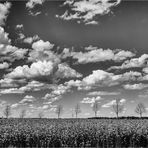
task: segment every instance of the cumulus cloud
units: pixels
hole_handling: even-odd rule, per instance
[[[31,44],[36,41],[40,39],[38,35],[34,35],[33,37],[28,37],[24,38],[23,42],[26,43]]]
[[[116,102],[116,100],[111,100],[113,101],[109,101],[108,103],[102,105],[103,108],[108,108],[115,104]],[[120,101],[119,101],[121,105],[125,103],[126,101],[126,99],[120,99]]]
[[[38,41],[34,43],[33,42],[32,48],[38,50],[36,51],[41,51],[45,49],[48,49],[49,50],[53,48],[54,46],[54,44],[52,44],[48,41],[44,42],[43,40],[40,40]]]
[[[31,104],[36,100],[33,96],[27,95],[18,103],[21,104],[26,105],[27,104]]]
[[[82,74],[79,73],[75,70],[69,67],[66,63],[63,63],[58,65],[58,69],[56,73],[56,76],[60,78],[78,78],[82,77]]]
[[[91,21],[84,24],[87,25],[95,25],[99,23],[96,21]]]
[[[71,91],[69,86],[68,86],[62,84],[58,85],[57,85],[53,87],[51,92],[46,94],[42,99],[49,101],[45,103],[48,104],[46,103],[51,104],[56,101],[62,98],[62,95],[66,94],[66,93]]]
[[[71,80],[67,82],[65,82],[65,84],[72,87],[76,87],[80,90],[89,90],[93,88],[99,87],[108,86],[108,87],[118,85],[125,82],[131,81],[135,81],[141,77],[141,73],[137,72],[134,72],[132,71],[117,75],[101,70],[94,70],[91,74],[85,77],[81,80]]]
[[[16,80],[8,78],[5,78],[0,80],[0,84],[1,88],[12,88],[19,87],[21,85],[26,83],[26,81],[22,79],[20,80]]]
[[[112,7],[117,6],[120,2],[122,0],[117,0],[114,2],[110,2],[110,0],[86,0],[74,1],[66,0],[68,1],[64,2],[64,6],[67,5],[69,6],[70,10],[71,11],[66,10],[64,14],[60,16],[61,15],[56,15],[56,17],[65,20],[77,20],[78,23],[83,22],[86,24],[97,24],[96,20],[95,19],[96,16],[101,16],[109,13],[110,12]]]
[[[30,0],[26,3],[26,7],[29,9],[33,9],[35,6],[35,5],[39,4],[42,5],[45,0]]]
[[[50,89],[50,85],[43,83],[42,83],[38,81],[33,80],[33,81],[28,82],[27,84],[19,88],[21,91],[25,92],[29,92],[32,91],[30,92],[36,91],[40,91],[46,89]]]
[[[71,78],[76,77],[78,78],[82,76],[82,75],[77,72],[73,69],[71,68],[66,64],[60,64],[54,63],[51,61],[38,61],[31,64],[30,67],[27,65],[19,66],[17,67],[11,72],[6,75],[5,74],[5,78],[18,79],[25,79],[42,80],[46,80],[47,82],[51,82],[55,80],[60,78],[62,79],[67,78]]]
[[[5,45],[10,44],[11,41],[8,37],[9,34],[5,32],[3,28],[0,26],[0,44],[7,44]]]
[[[142,69],[143,75],[140,79],[139,77],[139,81],[147,81],[148,79],[148,69],[147,65],[145,65],[147,66]]]
[[[0,90],[0,94],[20,94],[25,93],[23,91],[17,88],[10,88],[6,89],[2,89]]]
[[[9,12],[10,6],[11,8],[11,3],[9,2],[4,2],[6,3],[1,4],[3,3],[0,3],[0,25],[4,25],[5,24],[5,20],[6,20]]]
[[[138,58],[133,58],[129,60],[127,60],[120,66],[113,66],[108,69],[108,70],[117,69],[125,69],[137,67],[144,67],[146,64],[147,66],[148,54],[142,54],[144,55],[140,55],[142,56]]]
[[[135,56],[135,54],[129,51],[119,50],[113,50],[109,49],[103,50],[102,48],[98,49],[95,47],[90,46],[86,48],[84,48],[88,51],[86,52],[69,52],[69,50],[68,49],[64,49],[63,54],[63,58],[72,57],[72,58],[77,60],[77,63],[81,64],[94,63],[102,61],[112,60],[115,61],[121,61],[126,59]]]
[[[83,99],[81,102],[81,103],[88,104],[92,104],[96,101],[102,100],[103,99],[99,96],[95,97],[90,97],[92,98],[88,97],[84,98]]]
[[[28,49],[19,48],[15,46],[13,46],[11,45],[11,41],[8,36],[9,34],[4,31],[4,28],[0,27],[0,53],[1,59],[0,57],[0,62],[3,62],[3,65],[1,63],[1,67],[4,67],[2,66],[7,67],[8,69],[8,65],[4,61],[10,62],[14,62],[16,60],[24,59],[26,54],[27,54],[28,50]],[[10,65],[9,62],[8,64]]]
[[[19,48],[15,46],[10,45],[0,44],[0,54],[1,58],[0,61],[2,61],[6,60],[12,62],[16,60],[24,59],[26,54],[28,51],[28,49]]]
[[[2,62],[4,63],[0,63],[0,69],[6,69],[10,66],[9,65],[7,62]]]
[[[55,44],[52,44],[48,41],[46,41],[46,42],[42,40],[37,40],[39,41],[34,42],[32,45],[33,50],[29,53],[29,57],[28,60],[30,61],[34,61],[43,60],[41,61],[45,60],[47,61],[49,60],[55,62],[59,62],[60,60],[57,54],[56,54],[52,51],[50,50],[53,49],[54,45]]]
[[[22,78],[26,78],[30,79],[31,78],[35,78],[43,76],[50,76],[52,74],[54,65],[51,61],[45,61],[41,62],[43,61],[37,61],[39,62],[32,63],[30,67],[27,65],[20,66],[16,67],[13,71],[6,75],[6,77],[14,79]]]
[[[23,24],[18,24],[17,26],[16,24],[16,29],[23,29]]]
[[[114,92],[100,91],[95,91],[93,92],[89,92],[88,95],[91,96],[103,96],[107,95],[105,96],[110,95],[108,96],[115,95],[119,95],[121,93],[119,92]]]
[[[123,88],[129,90],[141,90],[148,87],[148,84],[139,83],[137,84],[127,84],[123,85]]]
[[[53,89],[53,85],[51,84],[42,83],[38,81],[33,80],[33,81],[26,82],[26,80],[22,79],[16,79],[16,80],[8,78],[5,78],[0,80],[1,92],[3,94],[7,94],[14,93],[12,94],[23,93],[21,94],[28,92],[40,91],[45,90],[51,90]]]
[[[15,103],[11,105],[11,108],[14,109],[18,107],[20,105],[17,103]]]

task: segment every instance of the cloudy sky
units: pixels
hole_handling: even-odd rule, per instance
[[[117,0],[113,1],[107,0],[78,0],[80,1],[67,0],[63,1],[30,0],[28,1],[1,1],[0,6],[0,116],[2,116],[2,111],[7,104],[12,106],[12,116],[17,117],[22,109],[26,109],[27,113],[27,117],[37,117],[39,112],[43,112],[46,117],[57,117],[54,112],[57,105],[61,104],[64,109],[62,117],[72,117],[73,109],[78,102],[82,111],[79,117],[89,117],[94,116],[92,109],[93,102],[97,101],[100,107],[100,111],[98,112],[98,116],[114,116],[112,109],[112,105],[115,99],[120,99],[125,108],[122,115],[136,115],[134,111],[138,102],[143,102],[148,109],[148,40],[148,1],[123,1]]]

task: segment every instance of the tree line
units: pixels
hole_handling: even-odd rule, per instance
[[[124,108],[123,102],[122,104],[120,101],[120,99],[116,99],[114,103],[112,105],[112,111],[116,114],[116,118],[119,118],[119,115],[123,112]],[[138,103],[135,109],[135,113],[137,113],[138,114],[141,119],[143,115],[145,112],[146,114],[146,109],[145,105],[141,102],[139,103]],[[78,118],[78,116],[81,112],[81,108],[79,103],[77,103],[72,111],[72,117]],[[98,101],[95,101],[92,106],[92,111],[94,112],[94,116],[97,117],[98,112],[100,109],[101,108],[99,104],[98,105]],[[11,107],[10,105],[6,105],[4,109],[3,113],[5,117],[5,118],[9,118],[11,115]],[[55,112],[57,114],[57,118],[60,118],[63,112],[63,106],[61,104],[56,107]],[[23,108],[20,112],[20,113],[19,117],[21,118],[25,118],[26,116],[26,110],[24,109]],[[44,116],[43,112],[39,112],[38,114],[38,118],[43,118]]]

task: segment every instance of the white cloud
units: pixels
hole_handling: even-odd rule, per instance
[[[39,40],[40,39],[38,35],[34,35],[33,37],[27,37],[22,41],[25,43],[31,44],[32,43],[35,41]]]
[[[23,105],[33,103],[36,99],[32,96],[27,95],[18,103],[21,104],[25,104]]]
[[[14,80],[14,79],[5,78],[0,80],[1,89],[0,93],[3,94],[9,94],[13,93],[15,94],[22,93],[22,94],[26,92],[30,92],[37,91],[53,89],[53,86],[50,84],[43,83],[36,81],[31,81],[27,83],[24,79],[18,79]]]
[[[88,104],[92,104],[96,101],[102,100],[103,99],[99,96],[95,97],[91,97],[93,98],[88,97],[84,98],[83,99],[81,102],[81,103]]]
[[[1,4],[3,3],[0,3],[0,25],[4,25],[5,23],[5,21],[9,12],[10,6],[11,8],[11,3],[9,2],[4,2],[6,3]]]
[[[49,89],[50,87],[50,85],[36,81],[33,80],[33,81],[28,82],[28,84],[23,86],[19,88],[21,91],[25,92],[32,91],[30,92],[36,91],[40,91],[44,89]]]
[[[107,108],[112,106],[116,101],[117,100],[113,100],[101,106],[104,108]]]
[[[38,51],[41,51],[45,49],[49,50],[53,48],[54,46],[54,44],[52,44],[48,41],[44,42],[43,40],[38,40],[40,41],[37,41],[32,44],[32,48]]]
[[[19,33],[18,34],[18,40],[22,40],[25,39],[25,35],[21,32]]]
[[[112,105],[116,103],[116,100],[113,100],[107,103],[102,105],[103,108],[108,108],[112,106]],[[125,99],[120,99],[120,104],[123,104],[127,101]]]
[[[94,70],[91,74],[85,77],[81,80],[70,80],[69,82],[65,82],[65,84],[71,87],[77,87],[79,91],[80,90],[90,90],[90,89],[99,87],[108,86],[108,87],[118,85],[125,82],[138,80],[141,76],[141,73],[137,72],[134,72],[132,71],[117,75],[112,74],[114,73],[109,73],[105,71],[101,70]]]
[[[63,52],[63,58],[72,57],[73,59],[77,59],[77,63],[84,64],[89,63],[93,63],[97,62],[110,60],[117,61],[121,61],[131,57],[135,56],[135,54],[129,51],[119,50],[113,50],[109,49],[103,50],[102,48],[98,49],[96,47],[88,46],[90,47],[86,47],[84,48],[88,51],[86,52],[69,52],[69,50],[68,49],[64,49]]]
[[[0,26],[0,44],[7,44],[5,45],[10,44],[11,41],[8,37],[9,34],[5,32],[3,28]]]
[[[112,7],[117,6],[120,2],[122,0],[116,0],[115,2],[111,2],[108,0],[85,0],[75,1],[71,1],[67,0],[69,1],[64,2],[64,5],[68,5],[70,7],[70,11],[68,13],[68,9],[62,16],[56,15],[57,18],[60,18],[64,20],[77,20],[78,23],[82,21],[83,22],[86,24],[96,24],[95,17],[99,15],[101,16],[102,15],[108,14],[111,10]]]
[[[142,67],[146,65],[147,65],[148,55],[148,54],[142,54],[144,55],[140,55],[142,56],[138,58],[133,58],[129,60],[127,60],[120,66],[113,66],[109,68],[109,70],[116,69],[125,69],[137,67]]]
[[[144,67],[142,71],[146,74],[148,74],[148,67],[145,67],[145,69]]]
[[[2,89],[0,90],[0,94],[20,94],[25,93],[23,91],[17,88],[11,88],[7,89]]]
[[[26,7],[29,9],[33,9],[35,6],[35,5],[39,4],[42,5],[45,0],[30,0],[26,3]]]
[[[110,95],[108,96],[113,95],[119,95],[121,93],[119,92],[114,92],[100,91],[95,91],[93,92],[89,92],[88,95],[91,96],[101,96]]]
[[[4,63],[0,63],[0,69],[6,69],[10,66],[9,65],[7,62],[2,62]]]
[[[127,84],[123,85],[124,89],[131,90],[140,90],[148,87],[148,84],[144,84],[140,83],[138,84]]]
[[[37,61],[42,60],[40,61],[46,60],[48,61],[49,60],[54,62],[58,62],[56,63],[60,62],[60,60],[57,54],[56,54],[52,51],[50,50],[53,49],[54,45],[47,41],[45,43],[43,40],[39,40],[39,41],[34,42],[32,45],[33,50],[31,51],[30,51],[28,60],[31,61]]]
[[[16,29],[23,29],[23,24],[18,24],[17,26],[16,24]]]
[[[7,78],[2,79],[0,80],[0,84],[1,88],[11,88],[20,87],[18,86],[26,83],[25,80],[21,79],[23,80],[15,80]]]
[[[62,98],[62,95],[67,94],[65,93],[70,92],[70,87],[62,84],[58,85],[57,85],[52,88],[53,90],[49,93],[51,94],[47,93],[43,98],[44,100],[48,100],[48,102],[45,102],[49,104],[50,104]]]
[[[12,107],[13,109],[18,107],[19,105],[19,103],[15,103],[11,105],[11,109]]]
[[[78,78],[82,76],[81,74],[77,72],[73,69],[71,68],[66,64],[60,64],[54,63],[50,61],[38,61],[31,64],[30,67],[27,65],[19,66],[14,69],[13,70],[13,71],[5,75],[5,78],[18,79],[28,79],[39,80],[44,78],[45,79],[48,81],[56,81],[56,79],[72,78],[76,77]]]
[[[18,48],[14,46],[2,44],[0,44],[0,55],[2,56],[0,60],[1,61],[7,60],[11,62],[15,61],[16,60],[23,59],[26,54],[28,50],[29,49]]]
[[[43,61],[37,61],[39,62],[32,63],[30,67],[27,65],[20,66],[16,67],[13,71],[6,75],[6,77],[14,79],[19,78],[36,78],[44,76],[51,76],[53,71],[54,65],[51,61],[45,61],[41,62]]]
[[[96,21],[91,21],[84,24],[87,25],[95,25],[99,23]]]
[[[69,67],[66,63],[63,63],[58,65],[58,69],[56,73],[56,76],[60,78],[78,78],[82,77],[82,74],[81,74],[77,72],[75,72],[77,71]]]
[[[101,84],[105,84],[109,85],[109,82],[112,81],[112,77],[115,75],[113,73],[109,73],[102,70],[95,70],[92,72],[93,73],[83,79],[84,84],[89,85]]]

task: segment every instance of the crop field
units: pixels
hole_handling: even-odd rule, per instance
[[[120,120],[112,119],[0,119],[0,147],[148,147],[148,119],[118,119]]]

